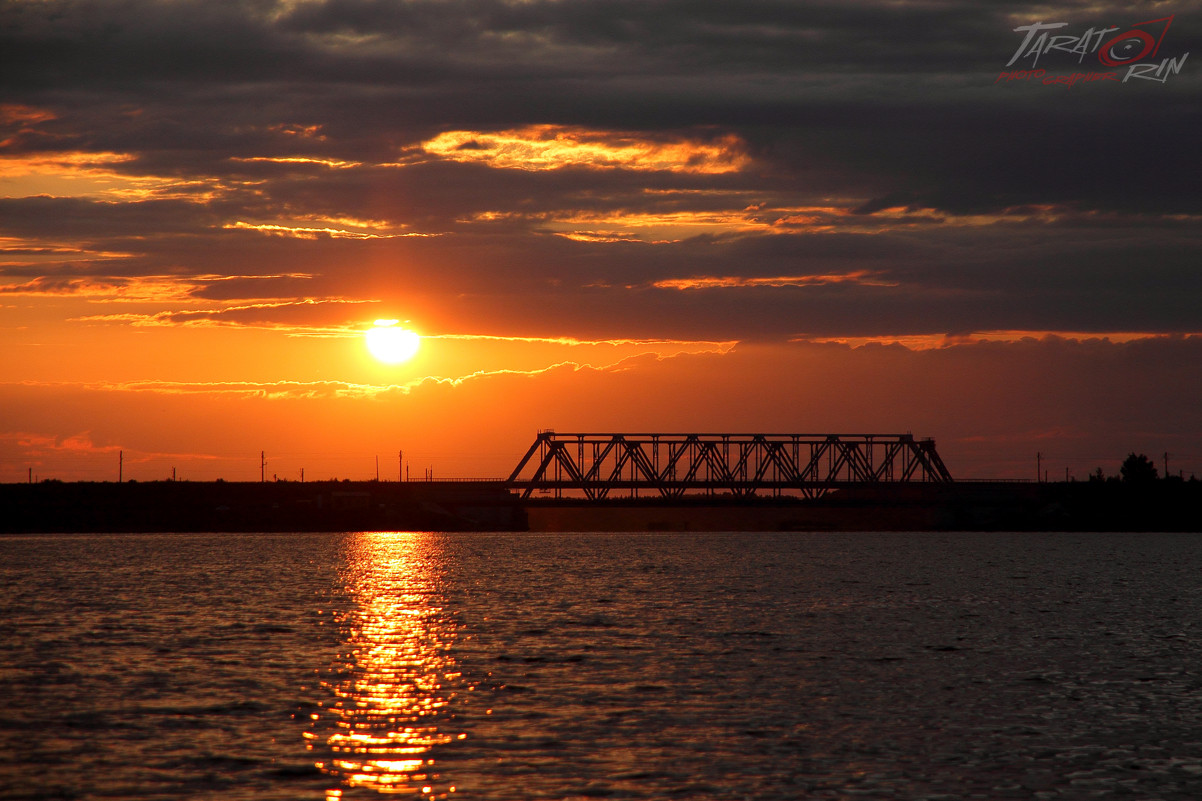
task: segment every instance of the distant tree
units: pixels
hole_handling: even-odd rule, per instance
[[[1098,466],[1094,472],[1090,474],[1089,479],[1092,482],[1104,482],[1106,478],[1102,467]]]
[[[1146,483],[1158,479],[1158,473],[1154,463],[1144,454],[1136,454],[1132,452],[1123,462],[1120,471],[1123,481],[1129,483]]]

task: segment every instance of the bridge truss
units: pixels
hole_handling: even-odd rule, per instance
[[[628,490],[634,497],[641,491],[657,492],[661,497],[671,498],[690,493],[728,493],[746,498],[760,492],[778,495],[786,493],[814,498],[838,488],[896,482],[949,482],[953,480],[930,439],[917,440],[910,434],[819,435],[793,434],[602,434],[541,432],[506,482],[529,498],[534,491],[552,492],[559,498],[566,490],[594,500],[606,499],[614,491]]]

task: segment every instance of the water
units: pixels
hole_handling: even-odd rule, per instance
[[[0,538],[0,799],[365,799],[386,797],[504,799],[1067,798],[1198,799],[1202,791],[1202,537],[1188,535],[966,534],[462,534],[371,533],[343,535],[175,535]]]

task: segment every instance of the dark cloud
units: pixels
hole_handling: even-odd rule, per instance
[[[67,244],[107,258],[51,261],[13,257],[2,273],[14,282],[75,275],[311,275],[305,280],[205,286],[198,298],[358,297],[424,306],[445,330],[479,325],[507,333],[758,338],[948,332],[984,329],[1197,331],[1199,230],[1199,74],[1193,61],[1166,83],[1095,83],[1066,87],[994,82],[1021,39],[1014,26],[1054,17],[1077,28],[1135,23],[1165,13],[1158,4],[1034,4],[831,2],[561,2],[332,0],[294,4],[185,2],[48,2],[0,6],[0,89],[7,101],[49,111],[54,119],[13,121],[0,136],[0,154],[13,158],[74,151],[131,155],[104,168],[127,179],[174,179],[143,196],[10,197],[0,200],[0,233],[29,249]],[[537,171],[441,161],[421,150],[420,143],[446,130],[492,132],[539,124],[617,132],[659,143],[738,137],[751,161],[740,171],[717,175],[574,167]],[[868,271],[876,283],[679,290],[654,288],[655,281],[709,276],[804,276]],[[718,226],[659,237],[630,229],[638,215],[741,215],[761,227]],[[357,219],[386,234],[433,233],[428,239],[354,240],[319,231],[301,239],[231,225],[350,230]],[[1177,57],[1199,42],[1198,2],[1177,3],[1164,51]],[[821,206],[820,232],[770,225]],[[647,242],[574,242],[557,235],[572,229]],[[1087,66],[1048,56],[1048,69],[1070,72]]]

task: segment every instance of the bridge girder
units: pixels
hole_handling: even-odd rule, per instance
[[[930,439],[917,439],[909,434],[680,434],[562,433],[542,430],[506,482],[528,497],[536,490],[556,492],[577,491],[594,500],[606,499],[614,490],[653,491],[664,497],[678,497],[690,491],[727,492],[737,496],[751,496],[759,492],[796,492],[806,497],[818,497],[836,488],[898,482],[950,482],[952,478]]]

